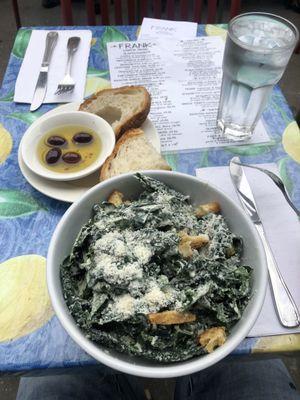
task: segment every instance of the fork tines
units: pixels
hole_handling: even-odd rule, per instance
[[[74,86],[76,85],[72,84],[74,85],[69,85],[59,84],[55,93],[55,95],[58,95],[66,93],[70,93],[74,90]]]

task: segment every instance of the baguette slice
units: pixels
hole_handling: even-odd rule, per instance
[[[123,136],[117,142],[113,153],[106,160],[101,169],[100,177],[100,181],[108,179],[114,176],[129,172],[132,172],[140,170],[147,170],[151,169],[158,170],[172,170],[166,162],[147,139],[144,133],[141,129],[132,129],[123,134]]]
[[[119,88],[102,90],[83,102],[80,106],[79,110],[89,112],[98,115],[106,120],[112,126],[117,139],[128,129],[140,127],[147,117],[150,110],[151,100],[149,93],[143,86],[125,86]]]

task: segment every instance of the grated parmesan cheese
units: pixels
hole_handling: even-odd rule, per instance
[[[115,244],[114,245],[115,251],[115,255],[119,257],[122,257],[126,255],[126,247],[124,242],[120,240],[116,240]]]
[[[145,264],[149,261],[152,255],[152,252],[150,248],[145,246],[142,244],[137,244],[133,250],[134,254],[140,262],[140,263]]]
[[[145,302],[149,308],[150,309],[153,307],[162,307],[167,303],[167,299],[165,294],[160,288],[156,286],[157,287],[153,287],[150,291],[145,294],[144,299]]]
[[[129,294],[125,294],[116,298],[115,303],[115,305],[117,313],[124,315],[124,317],[129,317],[132,315],[133,315],[135,307],[134,306],[134,299]]]
[[[124,264],[123,268],[118,268],[116,264],[104,264],[103,267],[103,278],[107,281],[111,283],[114,283],[129,282],[136,279],[141,279],[143,274],[143,272],[138,263],[132,263],[130,264]]]

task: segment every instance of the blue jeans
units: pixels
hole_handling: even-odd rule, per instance
[[[300,400],[300,396],[286,368],[281,360],[268,360],[266,361],[241,361],[223,362],[198,373],[177,379],[174,400]],[[72,375],[68,374],[62,375],[27,378],[21,378],[17,400],[145,400],[143,388],[139,385],[139,379],[125,374],[103,375],[103,372],[92,371]]]

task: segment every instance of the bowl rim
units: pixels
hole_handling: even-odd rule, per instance
[[[218,188],[206,181],[187,174],[172,171],[149,170],[138,172],[159,179],[156,175],[164,176],[171,175],[176,175],[180,178],[189,180],[197,184],[202,183],[216,191],[226,198],[236,211],[247,221],[251,233],[256,240],[255,243],[260,256],[261,264],[261,277],[252,307],[244,323],[238,331],[229,336],[225,344],[209,354],[173,364],[159,364],[156,366],[144,366],[121,360],[110,354],[104,348],[103,350],[87,338],[73,320],[70,313],[66,316],[63,307],[66,303],[62,304],[56,294],[57,290],[54,277],[55,266],[53,262],[53,258],[56,242],[59,238],[60,232],[65,222],[76,207],[81,207],[84,203],[86,198],[103,187],[110,186],[117,182],[121,179],[125,180],[129,177],[133,177],[134,173],[129,173],[114,177],[110,179],[100,183],[87,191],[81,198],[70,206],[57,225],[50,242],[47,257],[47,285],[53,308],[60,322],[70,336],[81,348],[98,361],[107,366],[125,373],[141,377],[156,378],[168,378],[177,377],[194,373],[211,366],[225,357],[230,353],[242,342],[253,326],[259,314],[263,304],[267,287],[268,277],[266,258],[264,250],[259,236],[253,224],[250,219],[239,206],[227,195]]]
[[[57,114],[50,115],[40,120],[40,118],[28,127],[21,140],[19,146],[21,150],[22,158],[25,164],[32,172],[41,177],[46,179],[60,181],[70,181],[80,179],[93,173],[102,166],[106,159],[112,154],[116,141],[115,134],[110,124],[103,118],[95,114],[77,110],[78,111],[63,111]],[[42,169],[33,168],[32,164],[28,162],[27,155],[25,154],[26,146],[25,146],[29,139],[34,135],[34,131],[42,124],[46,123],[46,122],[67,116],[73,116],[71,115],[81,116],[97,122],[103,124],[103,129],[99,132],[95,130],[95,132],[102,142],[103,138],[108,144],[109,152],[100,151],[98,158],[89,166],[80,171],[68,173],[59,173],[47,169],[38,161]],[[35,148],[33,152],[33,157],[37,159]],[[82,126],[86,126],[86,122],[82,122]],[[57,126],[61,126],[65,123],[57,124]],[[64,125],[71,125],[67,123]]]

